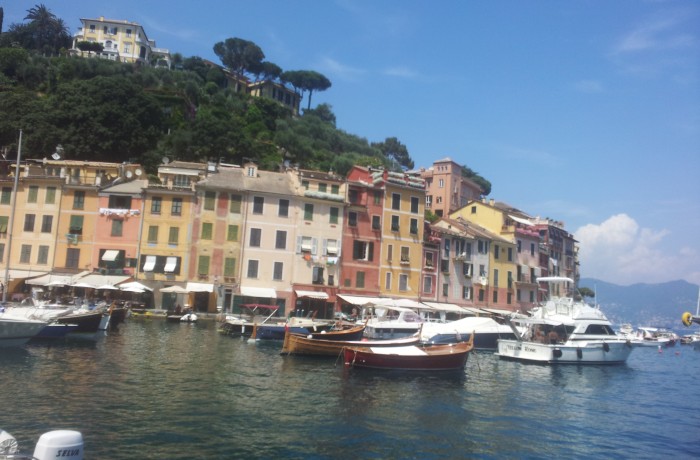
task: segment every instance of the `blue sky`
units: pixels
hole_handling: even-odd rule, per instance
[[[625,285],[639,282],[654,283],[680,279],[700,284],[700,3],[689,0],[464,1],[366,0],[226,1],[171,2],[162,0],[103,2],[45,0],[44,4],[75,32],[82,18],[124,19],[141,24],[158,46],[188,56],[196,55],[219,62],[212,50],[214,43],[235,36],[259,44],[268,59],[286,70],[317,70],[332,80],[331,89],[314,95],[311,106],[328,102],[336,115],[338,128],[375,142],[394,136],[406,145],[417,166],[430,166],[434,160],[448,157],[468,166],[492,182],[491,198],[508,203],[532,215],[559,219],[580,240],[581,275]],[[5,11],[4,28],[22,20],[35,1],[0,1]]]

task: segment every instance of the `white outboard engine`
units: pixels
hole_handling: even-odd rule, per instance
[[[78,431],[66,430],[56,430],[42,434],[37,443],[32,457],[38,460],[60,459],[75,460],[83,460],[83,450],[84,446],[82,434]]]

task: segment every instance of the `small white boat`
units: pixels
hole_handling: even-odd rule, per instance
[[[423,323],[423,318],[412,309],[404,307],[384,306],[374,308],[375,316],[367,320],[365,331],[365,337],[375,340],[393,339],[410,336],[415,334],[420,330]]]
[[[48,323],[40,320],[12,317],[5,317],[4,314],[0,314],[0,347],[14,347],[23,345],[38,334]]]
[[[25,460],[52,460],[57,458],[69,460],[82,460],[83,456],[84,444],[82,435],[79,431],[65,430],[56,430],[45,433],[41,435],[36,445],[32,455],[21,452],[20,447],[14,437],[4,430],[0,429],[0,459]]]
[[[558,277],[538,277],[538,282],[548,282],[550,297],[544,304],[534,309],[528,318],[508,317],[508,321],[517,339],[498,339],[498,357],[525,362],[557,364],[562,363],[585,364],[619,364],[625,362],[633,349],[630,342],[616,334],[610,322],[600,310],[570,296],[551,295],[555,292],[568,292],[568,288],[575,283],[570,278]],[[526,331],[522,334],[516,324],[524,326]]]
[[[436,344],[456,343],[470,339],[471,335],[474,334],[474,349],[485,350],[496,350],[498,346],[497,343],[499,339],[515,339],[515,336],[509,325],[503,324],[499,324],[493,317],[469,317],[445,323],[434,323],[428,322],[424,323],[421,333],[421,341],[425,343]]]

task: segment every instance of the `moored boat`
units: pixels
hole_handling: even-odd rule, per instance
[[[318,338],[311,338],[306,335],[288,332],[286,333],[281,354],[325,356],[339,356],[344,348],[349,347],[363,348],[376,347],[392,347],[414,345],[419,344],[420,338],[418,334],[408,337],[391,340],[357,340],[353,341],[341,340],[329,340]]]
[[[473,349],[473,338],[467,342],[439,345],[418,345],[394,347],[345,347],[343,350],[345,366],[351,367],[407,371],[453,371],[464,370],[469,354]]]
[[[314,339],[333,340],[338,341],[353,341],[362,340],[366,326],[367,325],[363,324],[361,325],[357,325],[350,327],[338,327],[337,325],[330,329],[310,333],[309,336]]]
[[[73,324],[79,326],[75,329],[67,334],[67,338],[72,338],[94,340],[98,338],[106,329],[109,317],[100,311],[78,311],[78,312],[57,318],[56,322],[63,324]]]
[[[508,325],[498,323],[493,317],[467,317],[461,319],[445,323],[434,323],[428,322],[424,323],[421,334],[422,341],[426,343],[437,344],[455,343],[470,339],[471,335],[474,334],[474,348],[478,350],[487,350],[496,351],[498,346],[497,343],[499,339],[515,339],[515,335]]]
[[[510,317],[506,318],[516,337],[515,339],[499,339],[497,355],[502,358],[526,362],[557,364],[620,364],[626,361],[633,348],[630,342],[616,334],[610,322],[600,310],[570,296],[550,295],[549,299],[542,305],[532,310],[530,318]],[[569,286],[573,286],[573,279],[561,277],[538,277],[538,282],[547,282],[551,292],[565,292]],[[516,327],[516,324],[525,327],[524,332]]]
[[[41,435],[36,445],[32,455],[26,454],[21,451],[19,444],[13,436],[0,428],[0,459],[31,460],[51,460],[58,458],[69,460],[83,460],[84,444],[82,435],[79,431],[65,430],[58,430],[50,431]]]
[[[32,319],[9,317],[4,317],[0,316],[0,347],[11,347],[23,345],[39,333],[47,324],[45,321]]]

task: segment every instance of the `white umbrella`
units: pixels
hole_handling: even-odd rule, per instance
[[[107,284],[96,287],[95,289],[102,290],[117,290],[120,289],[115,286],[110,284]]]
[[[133,282],[128,282],[121,284],[119,284],[118,288],[127,291],[133,289],[137,289],[143,291],[150,291],[154,290],[145,285],[136,281],[131,281]]]
[[[84,282],[80,282],[70,285],[73,287],[88,288],[95,289],[95,286],[89,284]]]
[[[142,293],[146,292],[144,291],[146,290],[135,287],[128,287],[124,289],[120,289],[124,292]]]

